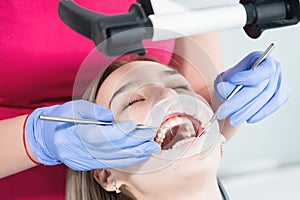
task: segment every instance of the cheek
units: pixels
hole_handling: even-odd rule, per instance
[[[137,123],[144,123],[144,121],[146,117],[151,109],[152,105],[146,102],[145,102],[143,103],[138,103],[135,105],[128,108],[120,113],[116,118],[117,121],[130,120],[134,121]]]

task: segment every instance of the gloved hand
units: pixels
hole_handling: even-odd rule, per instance
[[[78,124],[52,121],[40,120],[38,116],[43,115],[59,116],[73,118],[80,118],[93,119],[110,122],[114,120],[113,113],[99,105],[82,100],[71,101],[62,105],[53,106],[36,109],[28,118],[26,124],[26,138],[34,154],[41,163],[47,165],[54,165],[63,163],[74,170],[89,170],[99,168],[114,168],[124,166],[128,166],[136,164],[146,160],[152,152],[160,151],[160,146],[152,140],[156,134],[152,129],[136,130],[136,123],[132,121],[125,121],[112,125],[105,126],[89,124]]]
[[[218,75],[214,83],[215,90],[217,97],[224,103],[217,109],[217,119],[224,119],[230,116],[230,124],[234,126],[240,125],[242,122],[254,123],[259,121],[270,115],[277,110],[288,100],[289,92],[287,85],[283,78],[280,63],[270,57],[268,57],[258,66],[255,69],[251,70],[252,65],[257,61],[262,54],[262,52],[253,52],[248,55],[240,62],[237,65]],[[225,101],[237,85],[243,85],[244,87],[228,101]]]

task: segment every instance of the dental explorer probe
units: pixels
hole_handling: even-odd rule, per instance
[[[250,69],[252,70],[256,68],[258,65],[262,63],[271,52],[274,48],[275,47],[274,43],[271,43],[269,46],[263,53],[259,58],[252,66]],[[217,114],[215,112],[212,117],[210,119],[208,123],[205,127],[197,137],[200,137],[211,125],[217,118]],[[234,89],[229,95],[226,100],[227,101],[229,100],[237,93],[243,88],[243,85],[239,85],[234,88]]]
[[[113,125],[117,123],[113,122],[107,122],[99,121],[91,119],[86,119],[72,118],[57,116],[41,115],[40,114],[39,119],[44,120],[52,121],[65,122],[71,123],[88,124],[92,124],[105,126],[109,125]],[[150,126],[143,124],[137,124],[136,130],[137,129],[146,129],[150,128],[156,130],[162,129],[168,127],[156,127]]]

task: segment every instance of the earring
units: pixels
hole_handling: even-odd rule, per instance
[[[121,190],[117,187],[116,182],[114,179],[112,182],[112,187],[114,191],[118,194],[119,193],[121,193]]]
[[[225,144],[221,143],[220,148],[221,156],[225,155],[224,154],[224,145]]]
[[[221,143],[220,146],[221,156],[225,155],[224,154],[224,146],[226,142],[227,141],[225,137],[221,134],[221,138],[220,139]]]

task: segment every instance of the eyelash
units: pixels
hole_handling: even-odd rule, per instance
[[[135,97],[131,99],[130,99],[123,109],[125,109],[140,101],[144,101],[145,99],[141,97]]]
[[[144,98],[140,97],[135,97],[131,99],[130,99],[128,103],[124,106],[123,110],[124,110],[129,107],[138,102],[146,100]],[[172,89],[176,91],[179,90],[190,90],[188,86],[186,85],[180,85],[182,86],[177,86],[170,89]]]
[[[188,86],[186,85],[181,85],[179,86],[174,87],[171,89],[176,90],[190,90]]]

